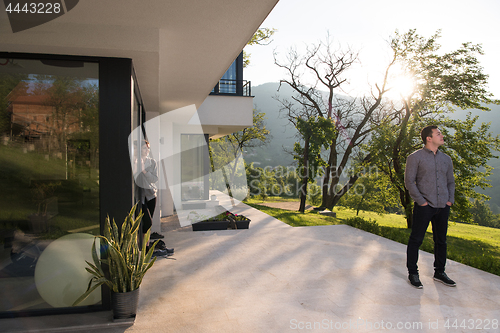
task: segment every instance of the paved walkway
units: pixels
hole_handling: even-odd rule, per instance
[[[141,287],[138,314],[134,325],[117,327],[110,324],[111,313],[33,318],[9,322],[26,331],[36,328],[46,328],[48,332],[55,332],[54,322],[68,322],[59,325],[60,331],[99,332],[187,332],[324,332],[333,331],[356,332],[372,332],[391,328],[396,332],[499,332],[500,308],[500,277],[448,260],[447,273],[457,281],[457,287],[451,288],[432,280],[433,255],[421,251],[420,259],[422,290],[415,289],[406,282],[405,245],[344,225],[308,227],[291,227],[244,204],[240,204],[230,210],[247,216],[252,220],[250,229],[194,232],[187,227],[170,227],[165,239],[167,245],[175,247],[175,255],[167,259],[159,259],[147,275]],[[85,327],[72,320],[85,321],[94,325]],[[5,331],[6,320],[1,320],[0,331]]]

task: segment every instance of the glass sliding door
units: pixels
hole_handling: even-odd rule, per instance
[[[100,233],[99,198],[100,189],[99,176],[99,63],[52,59],[48,60],[0,58],[0,274],[0,314],[30,312],[47,309],[70,307],[72,303],[86,288],[89,278],[85,269],[85,260],[90,253],[93,237]],[[102,303],[99,289],[83,305],[93,305]]]
[[[208,192],[209,184],[208,180],[209,168],[209,157],[207,145],[207,136],[200,134],[181,134],[181,182],[182,180],[181,196],[183,201],[192,200],[197,200],[208,199]]]

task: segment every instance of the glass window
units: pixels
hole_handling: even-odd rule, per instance
[[[222,93],[235,94],[236,92],[237,76],[237,62],[235,59],[227,71],[225,73],[220,81],[219,86],[219,92]]]
[[[201,134],[181,134],[181,179],[182,185],[181,194],[182,200],[198,200],[208,198],[208,192],[205,188],[208,183],[207,175],[208,157],[208,148],[206,142],[206,136]]]
[[[95,235],[99,234],[99,69],[98,63],[63,60],[0,59],[0,138],[0,313],[21,312],[44,309],[70,307],[73,301],[84,292],[91,276],[85,270],[85,260],[91,260],[90,249]],[[100,290],[96,290],[83,305],[101,304]]]

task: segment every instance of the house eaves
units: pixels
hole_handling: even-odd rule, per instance
[[[51,21],[24,31],[13,33],[2,1],[0,16],[0,52],[16,52],[132,58],[146,110],[163,113],[193,104],[199,107],[220,78],[231,64],[279,0],[149,0],[145,1],[129,0],[81,0],[74,8],[63,15]]]

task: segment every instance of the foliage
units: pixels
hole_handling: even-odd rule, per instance
[[[361,176],[353,187],[347,194],[343,196],[339,203],[339,209],[343,208],[343,207],[352,209],[356,211],[356,215],[359,215],[359,211],[370,211],[382,214],[386,212],[386,208],[389,207],[394,206],[396,203],[393,197],[387,189],[389,188],[390,184],[387,177],[382,174],[377,174],[368,173]]]
[[[320,206],[322,202],[322,196],[321,187],[318,185],[313,183],[309,183],[308,185],[307,183],[307,195],[306,202],[314,206]]]
[[[264,119],[265,114],[257,112],[257,110],[253,110],[253,126],[228,135],[210,142],[209,148],[212,171],[221,170],[221,173],[212,173],[211,180],[211,188],[222,190],[216,186],[223,182],[228,189],[230,197],[232,197],[231,189],[227,184],[231,184],[243,186],[248,184],[240,184],[236,181],[245,174],[242,152],[245,148],[258,146],[266,144],[270,132],[265,128]],[[221,174],[224,179],[216,179]]]
[[[245,165],[249,191],[250,196],[256,197],[257,196],[263,199],[267,198],[268,196],[277,197],[290,197],[297,198],[299,194],[300,178],[295,167],[289,166],[278,166],[274,168],[267,167],[263,168],[255,166],[253,162]]]
[[[235,214],[231,212],[226,210],[226,211],[220,213],[214,216],[210,217],[209,217],[205,215],[201,215],[195,211],[192,211],[189,213],[191,221],[194,223],[196,222],[211,221],[228,221],[231,219],[236,221],[240,221],[247,220],[249,219],[243,215],[237,214]]]
[[[299,175],[302,179],[301,190],[300,192],[301,200],[299,211],[304,212],[308,183],[314,181],[317,177],[322,175],[320,167],[326,167],[327,163],[321,157],[322,149],[328,149],[330,143],[337,135],[337,131],[331,119],[327,119],[320,117],[311,116],[305,118],[297,117],[295,124],[303,142],[303,146],[297,141],[294,146],[294,158],[297,162],[300,170]]]
[[[25,74],[14,74],[0,73],[0,134],[8,133],[10,129],[10,123],[11,119],[7,108],[9,104],[9,98],[13,97],[17,94],[25,94],[28,88],[26,81],[29,77]]]
[[[277,30],[273,28],[259,28],[252,37],[250,41],[246,44],[249,45],[267,45],[272,42],[271,38]],[[244,68],[250,65],[250,58],[251,54],[247,53],[248,52],[244,51],[243,60],[244,58]]]
[[[246,170],[249,192],[251,196],[259,196],[265,198],[270,195],[277,193],[276,190],[279,187],[277,183],[277,179],[275,177],[275,171],[271,169],[267,168],[255,167],[253,163],[249,164],[251,165],[246,165]]]
[[[484,202],[483,200],[475,199],[473,203],[471,208],[469,208],[469,211],[472,216],[472,222],[477,225],[496,228],[500,228],[500,214],[493,214],[492,210],[491,210],[489,205]]]
[[[299,172],[295,166],[276,166],[273,170],[273,174],[276,181],[276,185],[281,189],[282,189],[281,193],[274,192],[271,194],[287,197],[297,197],[299,192],[300,181]]]
[[[457,50],[443,54],[439,53],[440,45],[436,42],[440,37],[439,32],[428,38],[421,37],[413,29],[404,34],[395,33],[390,43],[393,54],[393,62],[403,69],[401,75],[412,76],[414,83],[413,91],[405,96],[401,95],[397,102],[388,102],[391,112],[373,136],[366,150],[371,154],[373,163],[388,176],[392,183],[392,188],[397,194],[406,214],[408,229],[412,223],[412,200],[404,185],[404,176],[405,162],[408,155],[419,147],[419,129],[430,124],[440,125],[450,138],[451,145],[443,150],[449,152],[456,166],[457,178],[457,205],[452,210],[462,219],[468,219],[468,199],[476,195],[469,190],[477,185],[485,186],[485,176],[489,173],[488,169],[481,175],[480,168],[486,166],[486,159],[492,156],[488,149],[498,149],[498,139],[492,137],[487,133],[488,125],[482,125],[476,141],[471,131],[475,120],[469,118],[465,121],[453,121],[445,116],[455,107],[488,110],[484,103],[498,103],[486,89],[488,77],[479,65],[478,56],[482,54],[481,46],[465,43]],[[475,159],[465,150],[470,150],[473,144],[479,144],[478,150],[472,153],[480,155]],[[470,145],[465,145],[459,138],[467,138]]]
[[[294,146],[294,159],[297,160],[299,167],[303,172],[300,176],[306,176],[308,181],[312,181],[318,176],[322,175],[317,173],[320,171],[320,167],[325,167],[327,163],[321,157],[322,149],[328,149],[330,141],[337,135],[337,131],[331,120],[319,117],[310,117],[305,119],[301,118],[296,118],[296,127],[303,140],[308,144],[303,146],[297,141]]]
[[[469,112],[465,121],[455,120],[446,117],[439,123],[446,138],[446,144],[440,148],[452,158],[454,169],[456,190],[455,191],[455,203],[452,207],[451,218],[458,221],[469,222],[474,218],[469,210],[472,206],[472,202],[477,199],[482,200],[489,198],[485,195],[481,194],[476,191],[476,187],[484,189],[491,186],[487,178],[491,175],[492,168],[487,163],[494,158],[499,158],[493,153],[500,150],[500,140],[499,136],[493,137],[490,132],[490,124],[484,123],[476,126],[477,116],[472,118]]]
[[[128,292],[139,288],[145,274],[154,264],[156,257],[152,259],[154,249],[158,241],[155,242],[146,254],[146,247],[149,241],[150,235],[150,229],[144,236],[141,250],[139,249],[137,237],[143,215],[141,211],[135,219],[134,217],[137,203],[131,210],[120,227],[114,221],[107,217],[103,236],[95,236],[92,248],[93,263],[86,261],[89,267],[85,269],[93,276],[90,281],[86,292],[79,297],[74,303],[73,307],[84,300],[97,288],[105,284],[114,292]],[[101,257],[99,257],[96,248],[96,241],[98,238],[101,242]],[[103,265],[109,266],[109,277],[105,272]]]

